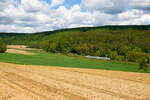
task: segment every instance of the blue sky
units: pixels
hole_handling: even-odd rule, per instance
[[[81,0],[65,0],[65,2],[61,5],[63,5],[67,8],[70,9],[73,5],[78,4],[82,3],[81,2]],[[53,2],[50,0],[44,0],[48,3],[51,4]],[[17,0],[15,1],[21,2],[21,0]],[[60,5],[56,6],[58,7],[54,7],[54,8],[58,8]]]
[[[62,4],[60,4],[64,6],[68,9],[70,9],[72,6],[77,4],[80,5],[81,1],[82,0],[64,0],[66,1]],[[46,3],[47,1],[50,5],[52,2],[51,0],[46,0]],[[53,7],[55,9],[56,9],[61,5],[55,5],[57,6]]]
[[[76,4],[80,4],[81,0],[66,0],[63,5],[67,7],[67,8],[71,8],[72,6]]]
[[[0,0],[0,32],[21,32],[21,33],[25,32],[30,33],[34,32],[47,31],[65,28],[81,27],[92,26],[114,25],[146,25],[150,24],[150,0]]]

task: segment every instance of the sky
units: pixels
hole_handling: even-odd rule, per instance
[[[150,0],[0,0],[0,32],[9,32],[26,33],[39,32],[44,31],[48,31],[65,28],[83,27],[87,27],[109,25],[146,25],[150,24]]]

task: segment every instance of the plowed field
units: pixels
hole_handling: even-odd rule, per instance
[[[89,69],[65,68],[61,67],[52,67],[54,66],[48,67],[39,66],[25,65],[20,65],[5,63],[1,63],[0,61],[0,100],[141,100],[145,99],[150,98],[150,74],[135,73],[129,72],[110,71]]]

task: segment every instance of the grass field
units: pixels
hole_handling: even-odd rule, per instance
[[[133,64],[117,62],[112,62],[96,60],[86,59],[78,57],[70,57],[59,54],[50,54],[43,52],[42,53],[38,51],[34,50],[30,50],[30,52],[34,52],[36,54],[32,55],[28,55],[16,54],[10,53],[0,54],[0,61],[3,62],[8,62],[18,64],[35,65],[39,65],[52,66],[56,66],[69,67],[84,68],[97,69],[114,70],[125,71],[138,72],[138,64]],[[147,72],[150,72],[150,68],[149,68]]]

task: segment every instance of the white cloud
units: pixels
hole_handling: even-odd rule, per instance
[[[52,0],[51,6],[54,7],[54,6],[63,4],[65,1],[66,0]]]
[[[10,7],[14,5],[14,0],[0,0],[0,11],[2,11],[6,8]]]
[[[102,25],[107,24],[107,20],[111,19],[111,15],[110,15],[96,11],[92,12],[85,11],[87,12],[82,12],[80,7],[79,5],[75,5],[69,10],[68,10],[63,6],[59,7],[57,10],[57,12],[59,16],[58,19],[59,17],[58,22],[59,22],[58,27],[60,24],[60,27],[67,27],[69,28],[74,27],[89,26]]]
[[[118,15],[117,18],[118,16],[116,23],[115,21],[113,22],[114,24],[125,25],[146,25],[150,24],[150,14],[148,13],[146,13],[140,10],[129,10],[131,11],[127,11]]]
[[[81,5],[82,7],[86,9],[92,11],[96,11],[94,10],[99,11],[113,14],[118,13],[120,13],[124,11],[125,9],[126,4],[127,0],[82,0]]]
[[[144,10],[150,11],[150,0],[131,0],[129,3],[130,6],[135,9]]]
[[[21,3],[20,8],[21,6],[23,10],[24,8],[24,11],[33,13],[38,12],[47,12],[47,11],[49,8],[49,4],[45,1],[41,0],[43,1],[39,0],[22,0]]]
[[[150,22],[150,12],[146,12],[144,11],[148,11],[149,4],[148,0],[143,0],[143,3],[138,3],[142,0],[138,0],[138,2],[134,3],[136,1],[128,0],[82,0],[81,4],[78,4],[74,5],[68,9],[64,6],[62,4],[66,1],[64,0],[53,0],[51,4],[48,3],[44,0],[22,0],[20,4],[19,2],[15,7],[16,2],[13,0],[0,0],[0,31],[3,32],[33,32],[46,31],[63,28],[81,27],[86,26],[93,26],[108,25],[113,24],[122,25],[145,24],[149,24]],[[59,5],[58,7],[54,9],[55,5]],[[131,7],[130,9],[126,7]]]

